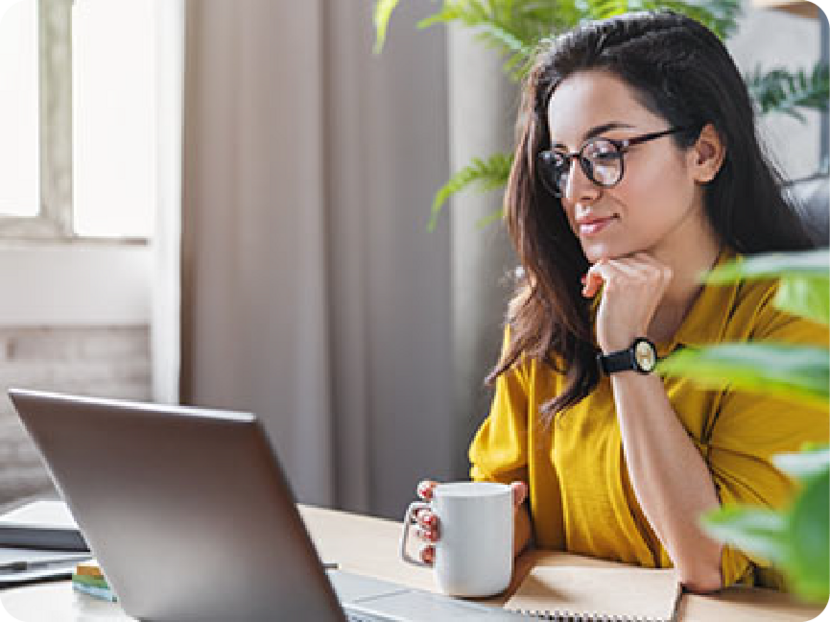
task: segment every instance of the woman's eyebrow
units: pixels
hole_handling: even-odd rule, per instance
[[[592,128],[585,133],[582,138],[583,143],[588,140],[613,129],[624,128],[634,128],[632,125],[620,122],[611,122],[599,125]],[[567,145],[560,143],[555,143],[552,147],[561,147],[567,149]]]

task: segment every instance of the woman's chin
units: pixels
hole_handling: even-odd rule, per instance
[[[592,244],[588,245],[583,244],[583,251],[586,257],[591,264],[595,264],[601,260],[610,260],[620,257],[620,253],[606,245],[596,245]]]

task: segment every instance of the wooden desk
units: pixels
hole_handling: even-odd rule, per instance
[[[301,512],[322,559],[327,562],[337,562],[343,569],[400,583],[424,590],[437,591],[430,570],[409,565],[398,559],[398,544],[401,526],[397,522],[301,505]],[[707,597],[684,595],[678,613],[678,622],[804,622],[814,619],[822,609],[795,603],[785,595],[770,590],[731,588],[716,596]],[[73,592],[69,580],[0,591],[0,603],[14,621],[26,622],[123,622],[135,619],[125,615],[119,606]],[[531,551],[519,558],[513,582],[508,594],[517,588],[520,582],[534,565],[577,564],[604,566],[605,562],[559,553]],[[507,594],[484,602],[501,605],[507,598]],[[0,622],[10,620],[0,612]]]

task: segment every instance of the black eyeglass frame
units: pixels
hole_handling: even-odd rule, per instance
[[[578,151],[571,153],[556,152],[551,149],[541,151],[537,156],[537,167],[553,168],[550,159],[555,153],[564,158],[567,165],[565,169],[570,173],[573,159],[578,159],[581,168],[591,182],[603,188],[611,188],[619,184],[624,177],[625,167],[624,155],[630,147],[666,136],[691,129],[687,126],[680,126],[621,140],[598,136],[593,137],[585,141]],[[619,161],[620,171],[616,181],[610,184],[605,184],[595,179],[590,161],[582,155],[585,149],[598,140],[603,140],[613,145],[616,150],[613,154]],[[551,188],[544,175],[539,175],[540,180],[548,192],[557,198],[561,198],[564,193],[559,188],[559,183],[555,184],[555,188]]]

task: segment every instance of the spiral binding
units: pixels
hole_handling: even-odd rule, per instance
[[[555,610],[551,611],[533,610],[514,610],[518,613],[544,620],[549,620],[555,622],[671,622],[671,620],[660,618],[656,618],[636,616],[628,616],[614,615],[595,613],[573,613],[569,611],[564,611]]]

